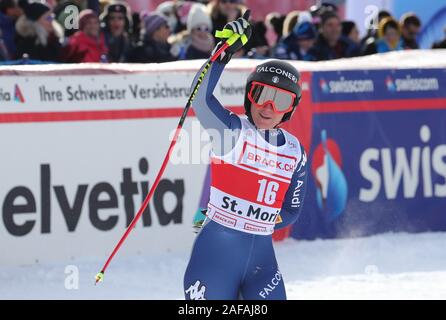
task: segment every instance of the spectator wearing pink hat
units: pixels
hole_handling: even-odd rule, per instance
[[[156,13],[144,14],[142,18],[142,22],[141,39],[129,55],[129,62],[148,63],[158,63],[172,61],[177,59],[170,53],[171,47],[167,40],[171,34],[171,32],[166,18],[160,14]]]
[[[67,45],[64,49],[64,61],[73,63],[86,62],[106,62],[108,50],[106,46],[104,36],[100,30],[99,20],[96,14],[90,9],[82,10],[79,16],[79,30],[74,35],[70,37]]]

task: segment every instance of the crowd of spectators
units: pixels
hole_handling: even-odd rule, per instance
[[[21,64],[30,61],[69,63],[92,62],[131,62],[146,63],[208,58],[218,40],[214,36],[216,30],[221,30],[226,23],[240,17],[246,9],[243,0],[176,1],[166,1],[160,4],[154,12],[133,12],[124,1],[96,1],[96,5],[90,5],[95,1],[79,0],[60,0],[51,6],[42,1],[22,0],[0,0],[0,62],[16,61]],[[263,21],[253,21],[253,34],[247,45],[237,52],[236,57],[257,58],[275,58],[295,60],[318,61],[418,48],[417,38],[421,27],[421,20],[413,13],[407,13],[398,19],[386,11],[380,11],[375,25],[371,25],[365,37],[361,39],[356,24],[352,21],[344,21],[339,17],[337,7],[331,3],[312,7],[307,11],[293,11],[285,15],[269,13]],[[446,40],[433,44],[432,48],[446,48]]]

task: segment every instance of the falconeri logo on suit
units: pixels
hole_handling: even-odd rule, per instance
[[[258,293],[261,298],[265,299],[278,287],[282,280],[282,275],[280,271],[278,269],[270,281],[270,282],[266,284],[266,286]]]

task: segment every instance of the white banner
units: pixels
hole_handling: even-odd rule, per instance
[[[0,77],[0,113],[76,111],[101,110],[165,109],[174,108],[183,108],[188,98],[192,81],[199,68],[186,71],[177,71],[173,72],[169,70],[130,74],[88,75],[50,75],[10,76],[6,75]],[[215,90],[216,97],[227,104],[233,106],[242,104],[247,71],[229,71],[224,73]]]
[[[0,265],[18,265],[38,262],[61,261],[91,256],[106,256],[113,248],[138,209],[159,170],[189,93],[191,83],[196,70],[184,71],[159,70],[150,72],[108,75],[53,75],[34,73],[30,75],[0,76],[0,148],[1,152],[0,179],[0,203],[2,210],[0,224]],[[175,153],[145,213],[120,251],[119,255],[176,250],[190,250],[195,235],[192,229],[192,219],[197,209],[206,170],[206,155],[197,154],[208,141],[195,117],[186,120],[179,144],[184,154]],[[245,70],[225,73],[215,92],[219,99],[227,106],[239,105],[243,102],[244,82],[239,79],[248,75]],[[171,113],[139,113],[127,116],[133,110],[165,110]],[[99,119],[94,112],[101,112]],[[190,149],[184,155],[185,147]]]

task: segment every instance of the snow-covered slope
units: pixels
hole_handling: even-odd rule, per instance
[[[366,238],[334,240],[298,241],[290,239],[276,245],[277,258],[286,283],[288,299],[446,299],[446,233],[404,234],[406,233],[378,235]],[[0,299],[160,299],[183,299],[182,279],[188,258],[188,252],[178,252],[155,256],[144,256],[129,258],[116,257],[105,276],[105,281],[98,286],[94,286],[94,277],[103,262],[102,258],[71,262],[62,264],[38,265],[18,268],[0,267]],[[79,272],[79,282],[78,289],[65,289],[76,285],[72,265],[77,267]]]

